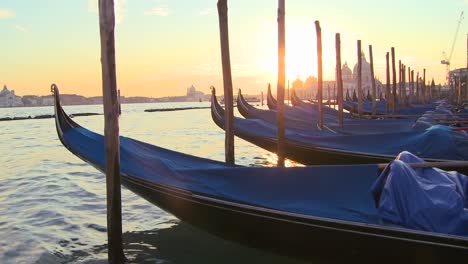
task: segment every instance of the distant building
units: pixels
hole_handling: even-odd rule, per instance
[[[197,91],[195,87],[192,84],[191,87],[187,88],[187,93],[186,98],[187,96],[187,101],[200,101],[204,98],[205,94],[203,92],[199,91]]]
[[[14,90],[9,91],[7,87],[5,84],[3,88],[0,92],[0,107],[13,107],[24,106],[22,99],[20,96],[16,96]]]
[[[346,61],[342,67],[343,92],[346,94],[347,89],[351,95],[355,89],[357,94],[358,69],[358,64],[356,63],[351,71]],[[303,99],[316,99],[317,89],[318,85],[318,81],[316,77],[310,76],[306,80],[304,84],[302,90],[299,85],[296,89],[296,92],[299,97]],[[367,92],[371,90],[372,85],[371,83],[372,79],[371,76],[370,63],[366,61],[364,53],[362,53],[361,62],[362,63],[361,70],[361,76],[362,84],[363,96],[366,96]],[[333,81],[323,81],[323,95],[324,99],[328,99],[328,89],[330,89],[330,97],[334,97],[336,92],[336,83],[333,79]],[[379,95],[379,91],[382,84],[378,79],[375,79],[377,92],[377,96]],[[299,80],[295,80],[292,87],[296,87],[293,85]]]

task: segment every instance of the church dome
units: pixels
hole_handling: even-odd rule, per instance
[[[363,79],[371,75],[370,65],[366,60],[364,53],[360,53],[362,54],[361,61],[362,66],[361,67],[362,77]],[[358,80],[357,79],[358,67],[358,63],[356,63],[353,69],[354,77],[354,79]]]
[[[343,81],[347,81],[352,80],[352,72],[350,68],[349,69],[348,65],[346,61],[342,68],[342,77]]]
[[[362,51],[362,57],[361,61],[362,65],[361,72],[362,88],[366,90],[366,89],[370,89],[371,85],[371,70],[370,63],[366,61],[366,59],[364,54]],[[358,64],[356,63],[355,67],[354,65],[353,78],[356,83],[358,79]]]

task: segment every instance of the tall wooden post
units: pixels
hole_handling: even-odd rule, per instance
[[[342,78],[341,61],[341,47],[340,34],[336,33],[335,37],[336,55],[336,79],[338,91],[337,97],[338,111],[338,117],[339,125],[342,126],[343,124],[343,101],[344,97],[343,92],[343,82]]]
[[[414,98],[414,70],[411,70],[410,77],[411,81],[410,88],[410,106],[414,103],[415,99]]]
[[[124,263],[125,257],[123,252],[122,227],[120,164],[120,151],[118,111],[119,111],[119,104],[117,96],[116,66],[115,55],[115,40],[114,31],[115,25],[114,0],[99,0],[99,11],[100,33],[103,95],[105,122],[105,134],[106,166],[107,215],[108,255],[109,263]]]
[[[363,111],[363,100],[362,81],[362,59],[361,40],[357,40],[357,47],[358,71],[357,81],[358,99],[358,114],[361,118]]]
[[[391,98],[390,93],[390,63],[389,54],[387,51],[386,56],[386,114],[388,114],[390,110],[390,106],[392,105],[393,101]]]
[[[231,70],[229,45],[228,22],[228,13],[227,0],[218,0],[217,6],[219,19],[220,37],[221,53],[223,76],[225,111],[225,161],[229,164],[234,164],[235,160],[234,153],[234,144],[233,101],[233,94]]]
[[[399,64],[398,83],[398,108],[401,108],[402,106],[402,65],[401,60],[399,60]]]
[[[422,86],[423,102],[425,105],[427,102],[426,80],[426,70],[424,67],[423,72],[423,82]]]
[[[408,66],[408,94],[409,92],[408,100],[409,100],[408,104],[410,107],[413,102],[413,96],[412,92],[413,94],[412,82],[411,71],[411,67]]]
[[[372,95],[372,115],[375,116],[377,112],[376,99],[377,95],[376,88],[374,72],[373,58],[372,45],[369,45],[369,53],[370,65],[371,77]]]
[[[285,135],[284,112],[284,100],[285,78],[285,0],[278,0],[278,15],[277,19],[278,23],[278,71],[277,94],[277,124],[278,132],[277,130],[278,138],[278,161],[277,165],[283,167],[285,160]]]
[[[319,21],[315,21],[316,32],[317,38],[317,52],[318,74],[318,98],[319,114],[319,118],[318,122],[319,128],[323,129],[323,85],[322,64],[322,44],[321,33],[321,29]]]
[[[419,72],[417,72],[416,83],[416,91],[417,103],[420,104],[421,104],[420,88],[419,85],[420,80],[419,79]]]
[[[395,50],[393,46],[391,49],[392,63],[393,87],[392,91],[393,95],[393,106],[392,104],[393,109],[392,109],[394,114],[396,113],[397,97],[396,91],[397,89],[396,78],[396,74],[395,55]]]
[[[404,64],[402,64],[402,105],[405,106],[406,106],[407,97],[406,96],[406,65]]]
[[[287,101],[288,103],[286,104],[290,105],[290,100],[291,102],[290,97],[290,83],[288,79],[287,84],[287,92],[288,90],[287,98],[288,100]]]
[[[263,92],[262,90],[261,95],[261,106],[265,105],[264,104],[264,103],[263,100],[264,102]]]

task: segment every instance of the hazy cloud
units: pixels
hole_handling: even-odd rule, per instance
[[[125,6],[127,0],[115,0],[114,4],[115,14],[116,23],[118,23],[122,22],[125,16],[126,11]],[[98,14],[99,8],[98,0],[88,0],[88,12]]]
[[[164,17],[169,15],[169,7],[166,5],[161,5],[159,6],[154,8],[150,10],[144,12],[144,15],[149,16],[164,16]]]
[[[203,8],[205,9],[200,9],[197,11],[197,15],[199,16],[203,16],[210,15],[214,14],[215,9],[213,8]]]
[[[17,16],[16,15],[15,11],[8,9],[1,9],[0,7],[0,19],[4,19],[9,18]]]
[[[14,28],[19,31],[22,32],[26,32],[24,33],[30,32],[30,30],[23,26],[18,24],[16,24],[15,26],[14,24]]]

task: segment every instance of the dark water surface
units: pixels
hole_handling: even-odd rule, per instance
[[[105,176],[73,155],[63,147],[57,137],[53,118],[0,122],[0,263],[107,263]],[[215,237],[188,225],[124,188],[122,193],[124,244],[126,256],[134,263],[301,263],[300,261],[250,248]],[[220,161],[224,161],[224,133],[212,122],[209,109],[201,109],[181,111],[145,113],[144,109],[157,108],[192,107],[209,106],[209,102],[197,103],[131,104],[122,106],[123,113],[120,119],[120,130],[123,135],[174,150]],[[236,138],[236,163],[248,166],[273,166],[276,162],[276,156],[246,142]],[[31,108],[0,108],[0,117],[31,116],[54,113],[52,106]],[[103,128],[103,115],[75,117],[75,121],[85,127],[102,134]],[[64,108],[69,114],[88,112],[102,113],[102,106],[69,106]]]

